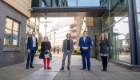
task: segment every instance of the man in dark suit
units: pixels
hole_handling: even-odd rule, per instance
[[[68,60],[67,69],[70,70],[70,66],[71,56],[72,53],[74,48],[73,47],[73,41],[74,40],[70,39],[71,35],[69,32],[66,36],[68,38],[64,40],[63,43],[62,49],[63,53],[62,66],[60,70],[64,70],[65,62],[65,60],[68,54]]]
[[[91,67],[90,62],[90,48],[92,44],[91,38],[87,36],[87,31],[84,31],[83,34],[84,36],[79,39],[79,44],[82,57],[83,68],[82,66],[81,70],[87,69],[86,68],[85,56],[86,56],[87,62],[87,67],[90,72],[90,65]]]
[[[26,65],[26,69],[28,69],[29,67],[29,61],[30,63],[30,68],[34,68],[33,66],[33,62],[36,51],[38,48],[38,42],[36,37],[35,36],[36,32],[32,32],[32,36],[28,38],[27,47],[28,52],[28,56]],[[31,60],[30,61],[30,59],[31,59]]]

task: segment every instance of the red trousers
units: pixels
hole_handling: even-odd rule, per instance
[[[47,58],[47,63],[45,58],[44,57],[44,69],[46,69],[46,62],[47,64],[47,69],[51,69],[50,64],[49,58]]]

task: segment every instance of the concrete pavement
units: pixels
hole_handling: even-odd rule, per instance
[[[85,70],[80,70],[81,66],[82,68],[81,56],[73,55],[72,54],[71,63],[71,69],[69,72],[66,67],[64,71],[60,71],[62,58],[62,54],[53,54],[53,60],[51,61],[51,65],[52,69],[50,70],[44,70],[43,65],[43,60],[39,59],[37,58],[39,57],[35,57],[34,62],[34,67],[36,68],[30,69],[25,69],[26,65],[26,62],[25,62],[18,64],[2,68],[0,68],[0,80],[139,80],[140,78],[140,72],[134,72],[132,71],[117,65],[113,64],[114,63],[109,63],[108,66],[108,70],[107,72],[103,72],[101,71],[102,67],[102,65],[100,61],[93,59],[91,59],[91,71]]]

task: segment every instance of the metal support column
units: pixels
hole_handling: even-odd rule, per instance
[[[129,24],[130,38],[131,52],[131,60],[132,66],[137,65],[137,52],[138,54],[137,49],[137,41],[136,37],[137,39],[136,30],[135,22],[134,13],[134,9],[133,0],[128,0],[128,12]]]

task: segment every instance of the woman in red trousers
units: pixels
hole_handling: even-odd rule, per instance
[[[41,44],[41,52],[39,58],[42,59],[43,59],[44,63],[44,69],[47,69],[45,68],[50,69],[52,68],[48,65],[50,65],[51,55],[50,51],[51,47],[51,45],[49,41],[48,42],[48,37],[45,37],[43,42]],[[46,63],[47,63],[47,67],[46,68]],[[46,61],[47,61],[47,62],[46,62]]]

